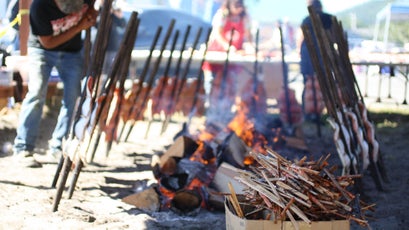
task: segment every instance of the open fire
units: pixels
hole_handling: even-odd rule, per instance
[[[223,163],[226,163],[240,169],[245,169],[254,163],[253,157],[249,155],[249,151],[255,151],[261,154],[266,152],[266,147],[272,148],[279,146],[279,143],[284,143],[284,138],[280,127],[274,127],[268,128],[266,124],[258,124],[261,119],[251,116],[247,105],[243,102],[238,105],[235,115],[225,127],[215,119],[206,122],[205,126],[194,134],[187,133],[186,131],[178,133],[175,137],[175,141],[165,152],[155,155],[152,160],[152,166],[154,175],[158,182],[157,191],[161,199],[160,208],[162,210],[170,209],[179,213],[186,214],[193,214],[201,208],[211,209],[215,208],[211,197],[216,196],[220,196],[220,200],[223,200],[223,194],[216,190],[212,184],[219,166]],[[256,128],[263,127],[261,131]]]

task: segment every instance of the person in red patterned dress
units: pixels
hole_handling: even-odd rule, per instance
[[[252,42],[250,18],[247,13],[243,0],[225,0],[224,2],[213,18],[212,23],[212,32],[209,40],[208,47],[208,51],[218,51],[226,53],[229,48],[229,53],[239,52],[244,49],[243,44]],[[205,88],[207,96],[208,112],[213,113],[214,109],[218,111],[229,112],[234,102],[236,94],[236,80],[237,73],[241,70],[240,66],[229,63],[227,67],[222,63],[214,63],[204,62],[203,69],[205,77]]]

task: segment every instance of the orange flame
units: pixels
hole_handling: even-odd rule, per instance
[[[245,104],[241,103],[238,107],[238,111],[237,111],[236,115],[228,125],[228,128],[232,131],[240,138],[241,138],[246,145],[259,152],[264,153],[265,151],[264,147],[268,142],[264,136],[255,132],[254,121],[247,116],[249,109]]]

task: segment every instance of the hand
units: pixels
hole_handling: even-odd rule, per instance
[[[96,20],[99,12],[92,8],[90,8],[85,14],[83,18],[81,20],[78,25],[81,29],[81,30],[85,30],[95,25],[96,24]]]

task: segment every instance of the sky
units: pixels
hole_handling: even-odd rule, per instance
[[[250,4],[251,1],[247,1],[246,4],[248,7],[249,12],[253,20],[256,20],[262,22],[266,22],[270,21],[273,22],[279,19],[283,20],[287,18],[292,22],[300,22],[308,13],[306,5],[306,0],[259,0],[259,2],[255,4]],[[336,13],[368,1],[369,0],[321,0],[323,5],[324,10],[330,13],[336,14]]]
[[[367,0],[321,0],[322,3],[326,11],[331,13],[335,13],[342,10],[350,8],[354,6],[359,5],[363,3],[369,1]]]

